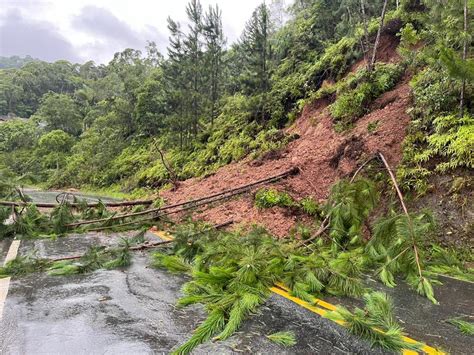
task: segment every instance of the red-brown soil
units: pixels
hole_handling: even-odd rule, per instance
[[[398,63],[401,59],[400,55],[398,54],[397,49],[399,42],[399,37],[394,36],[392,33],[383,33],[381,34],[376,58],[377,62],[390,63]],[[350,67],[349,72],[354,72],[367,65],[365,60],[361,60]],[[371,55],[371,52],[368,54]]]
[[[275,188],[285,190],[297,200],[310,195],[320,202],[327,197],[331,185],[339,179],[352,173],[366,157],[379,151],[385,155],[391,165],[396,166],[401,158],[401,144],[405,138],[406,128],[410,120],[406,112],[410,99],[410,90],[407,77],[392,90],[379,97],[371,106],[372,111],[357,121],[348,133],[340,134],[334,131],[327,100],[319,100],[306,107],[296,122],[285,131],[289,133],[298,133],[301,137],[292,142],[283,150],[277,159],[262,159],[257,165],[248,160],[230,164],[220,169],[213,175],[203,178],[194,178],[181,182],[177,190],[163,192],[162,197],[169,203],[175,203],[197,198],[253,182],[282,172],[296,166],[300,168],[301,173],[270,185]],[[309,222],[308,217],[291,215],[283,208],[275,208],[260,210],[254,207],[253,196],[248,194],[194,213],[194,218],[201,219],[214,223],[221,223],[232,219],[235,223],[256,224],[264,225],[273,234],[281,237],[286,235],[297,222]],[[396,55],[394,46],[384,48],[384,59],[392,60]],[[377,127],[372,133],[368,132],[367,125],[378,121]],[[384,37],[381,46],[387,41]]]

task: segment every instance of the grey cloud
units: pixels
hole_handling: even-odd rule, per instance
[[[167,43],[167,36],[163,35],[157,28],[149,25],[145,25],[143,30],[136,31],[123,21],[118,18],[109,10],[90,5],[82,8],[81,13],[72,19],[72,26],[77,30],[86,33],[89,35],[94,36],[94,40],[80,47],[80,49],[89,55],[104,61],[107,56],[110,60],[115,52],[124,50],[126,47],[143,50],[147,40],[154,41],[162,52],[165,50]]]
[[[109,10],[93,6],[87,6],[82,9],[80,14],[73,19],[72,24],[75,28],[89,34],[97,36],[107,40],[126,45],[133,45],[141,42],[139,36],[124,22],[119,19],[111,12]]]
[[[4,56],[17,55],[23,56],[28,55],[47,61],[53,61],[61,59],[66,59],[73,62],[81,60],[75,52],[73,47],[57,30],[53,24],[43,21],[31,21],[24,18],[18,10],[10,10],[5,14],[1,20],[0,29],[0,55]]]

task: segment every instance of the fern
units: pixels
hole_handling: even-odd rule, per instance
[[[304,197],[299,203],[299,205],[302,211],[310,216],[315,216],[319,215],[322,211],[319,205],[315,200],[310,197]]]
[[[472,152],[474,149],[474,117],[467,115],[461,118],[454,115],[437,117],[433,122],[436,132],[428,137],[428,147],[431,155],[438,155],[449,159],[445,162],[441,163],[437,165],[436,170],[440,172],[444,172],[460,167],[474,168],[474,158]]]

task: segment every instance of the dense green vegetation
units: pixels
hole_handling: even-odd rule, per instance
[[[192,0],[186,8],[189,25],[187,29],[169,18],[170,43],[165,58],[151,42],[145,54],[131,48],[116,54],[108,65],[96,65],[92,62],[74,64],[64,61],[49,63],[11,58],[16,64],[0,70],[0,115],[15,115],[23,118],[0,124],[0,143],[1,167],[19,176],[26,174],[45,186],[87,186],[91,188],[117,188],[125,191],[166,185],[171,176],[160,158],[159,148],[180,179],[207,174],[219,167],[249,155],[255,156],[284,146],[293,137],[284,137],[278,129],[291,122],[306,103],[323,96],[333,99],[330,109],[339,130],[347,130],[356,119],[366,113],[372,100],[395,85],[406,69],[413,73],[412,85],[415,98],[413,132],[408,139],[405,164],[400,173],[406,188],[419,187],[432,170],[426,161],[434,157],[445,157],[445,163],[438,164],[437,170],[443,172],[458,167],[472,167],[472,157],[468,156],[472,146],[472,60],[463,55],[465,46],[469,55],[472,42],[468,30],[463,37],[463,3],[457,0],[445,8],[436,0],[417,2],[401,1],[398,7],[389,0],[384,18],[387,34],[400,36],[403,62],[397,65],[369,65],[347,76],[348,68],[361,57],[370,59],[379,28],[383,1],[365,2],[363,13],[359,1],[344,0],[338,1],[310,0],[296,1],[288,10],[289,20],[283,24],[279,21],[278,6],[258,5],[238,41],[229,45],[223,35],[220,10],[215,6],[204,10],[199,2]],[[462,90],[463,120],[458,120]]]

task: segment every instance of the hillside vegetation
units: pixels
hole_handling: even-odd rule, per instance
[[[473,167],[467,138],[472,137],[472,63],[462,60],[464,42],[471,44],[469,30],[463,37],[463,2],[454,2],[447,8],[437,1],[415,2],[387,3],[384,31],[400,37],[402,61],[394,66],[376,66],[371,73],[365,68],[346,78],[350,66],[365,55],[371,57],[383,1],[367,2],[364,17],[358,1],[297,1],[289,10],[290,18],[285,24],[281,24],[278,6],[259,6],[255,10],[238,42],[227,46],[222,30],[221,14],[217,6],[204,11],[198,1],[192,1],[185,10],[191,25],[187,29],[169,19],[170,42],[166,60],[151,42],[146,53],[131,49],[118,53],[108,65],[74,64],[64,61],[52,63],[32,61],[17,69],[0,70],[0,115],[13,114],[29,120],[8,122],[1,127],[2,142],[0,148],[5,168],[17,175],[29,174],[49,186],[79,186],[108,187],[115,184],[128,191],[141,187],[160,187],[167,183],[169,176],[157,151],[159,146],[181,180],[215,171],[218,167],[249,155],[255,156],[279,148],[293,137],[283,137],[278,130],[296,117],[305,104],[318,97],[328,96],[335,100],[330,109],[336,123],[343,129],[367,111],[371,101],[398,81],[406,69],[413,75],[414,106],[412,113],[415,127],[406,156],[406,167],[402,173],[407,180],[405,186],[423,188],[423,181],[431,170],[426,162],[434,156],[442,158],[436,169],[444,171],[461,166]],[[463,118],[458,121],[460,89],[464,85]]]
[[[131,48],[117,53],[109,64],[28,61],[12,58],[13,62],[23,62],[21,68],[0,69],[0,115],[22,117],[0,123],[0,148],[2,176],[48,187],[79,187],[93,189],[112,189],[139,194],[151,193],[189,178],[209,176],[228,163],[254,159],[256,167],[270,157],[277,160],[286,149],[292,150],[302,131],[291,127],[306,125],[305,110],[313,113],[310,119],[319,131],[330,119],[330,134],[310,135],[292,155],[303,153],[319,154],[315,147],[340,144],[339,157],[331,158],[331,165],[340,170],[348,150],[353,151],[353,161],[358,162],[367,157],[356,152],[363,124],[371,153],[383,148],[377,141],[382,133],[389,140],[391,130],[396,133],[391,140],[403,140],[403,155],[397,174],[404,192],[421,202],[434,191],[443,193],[449,203],[449,218],[453,221],[459,214],[467,221],[470,215],[469,196],[472,186],[474,127],[474,63],[472,57],[472,3],[461,1],[446,2],[437,0],[413,1],[298,0],[287,9],[287,21],[283,22],[281,1],[256,7],[238,42],[229,44],[224,37],[220,11],[217,6],[204,10],[199,2],[192,0],[185,9],[189,24],[185,27],[169,18],[170,43],[165,57],[158,51],[154,43],[149,43],[145,54]],[[391,163],[400,164],[399,142],[389,143],[382,139]],[[380,118],[366,120],[374,110],[390,106],[401,90],[404,94],[395,111],[379,111]],[[401,114],[398,124],[393,117],[389,127],[379,127],[384,114]],[[328,170],[323,194],[315,194],[322,199],[337,176]],[[463,223],[463,234],[472,232],[472,223]],[[411,117],[406,137],[405,111]]]

